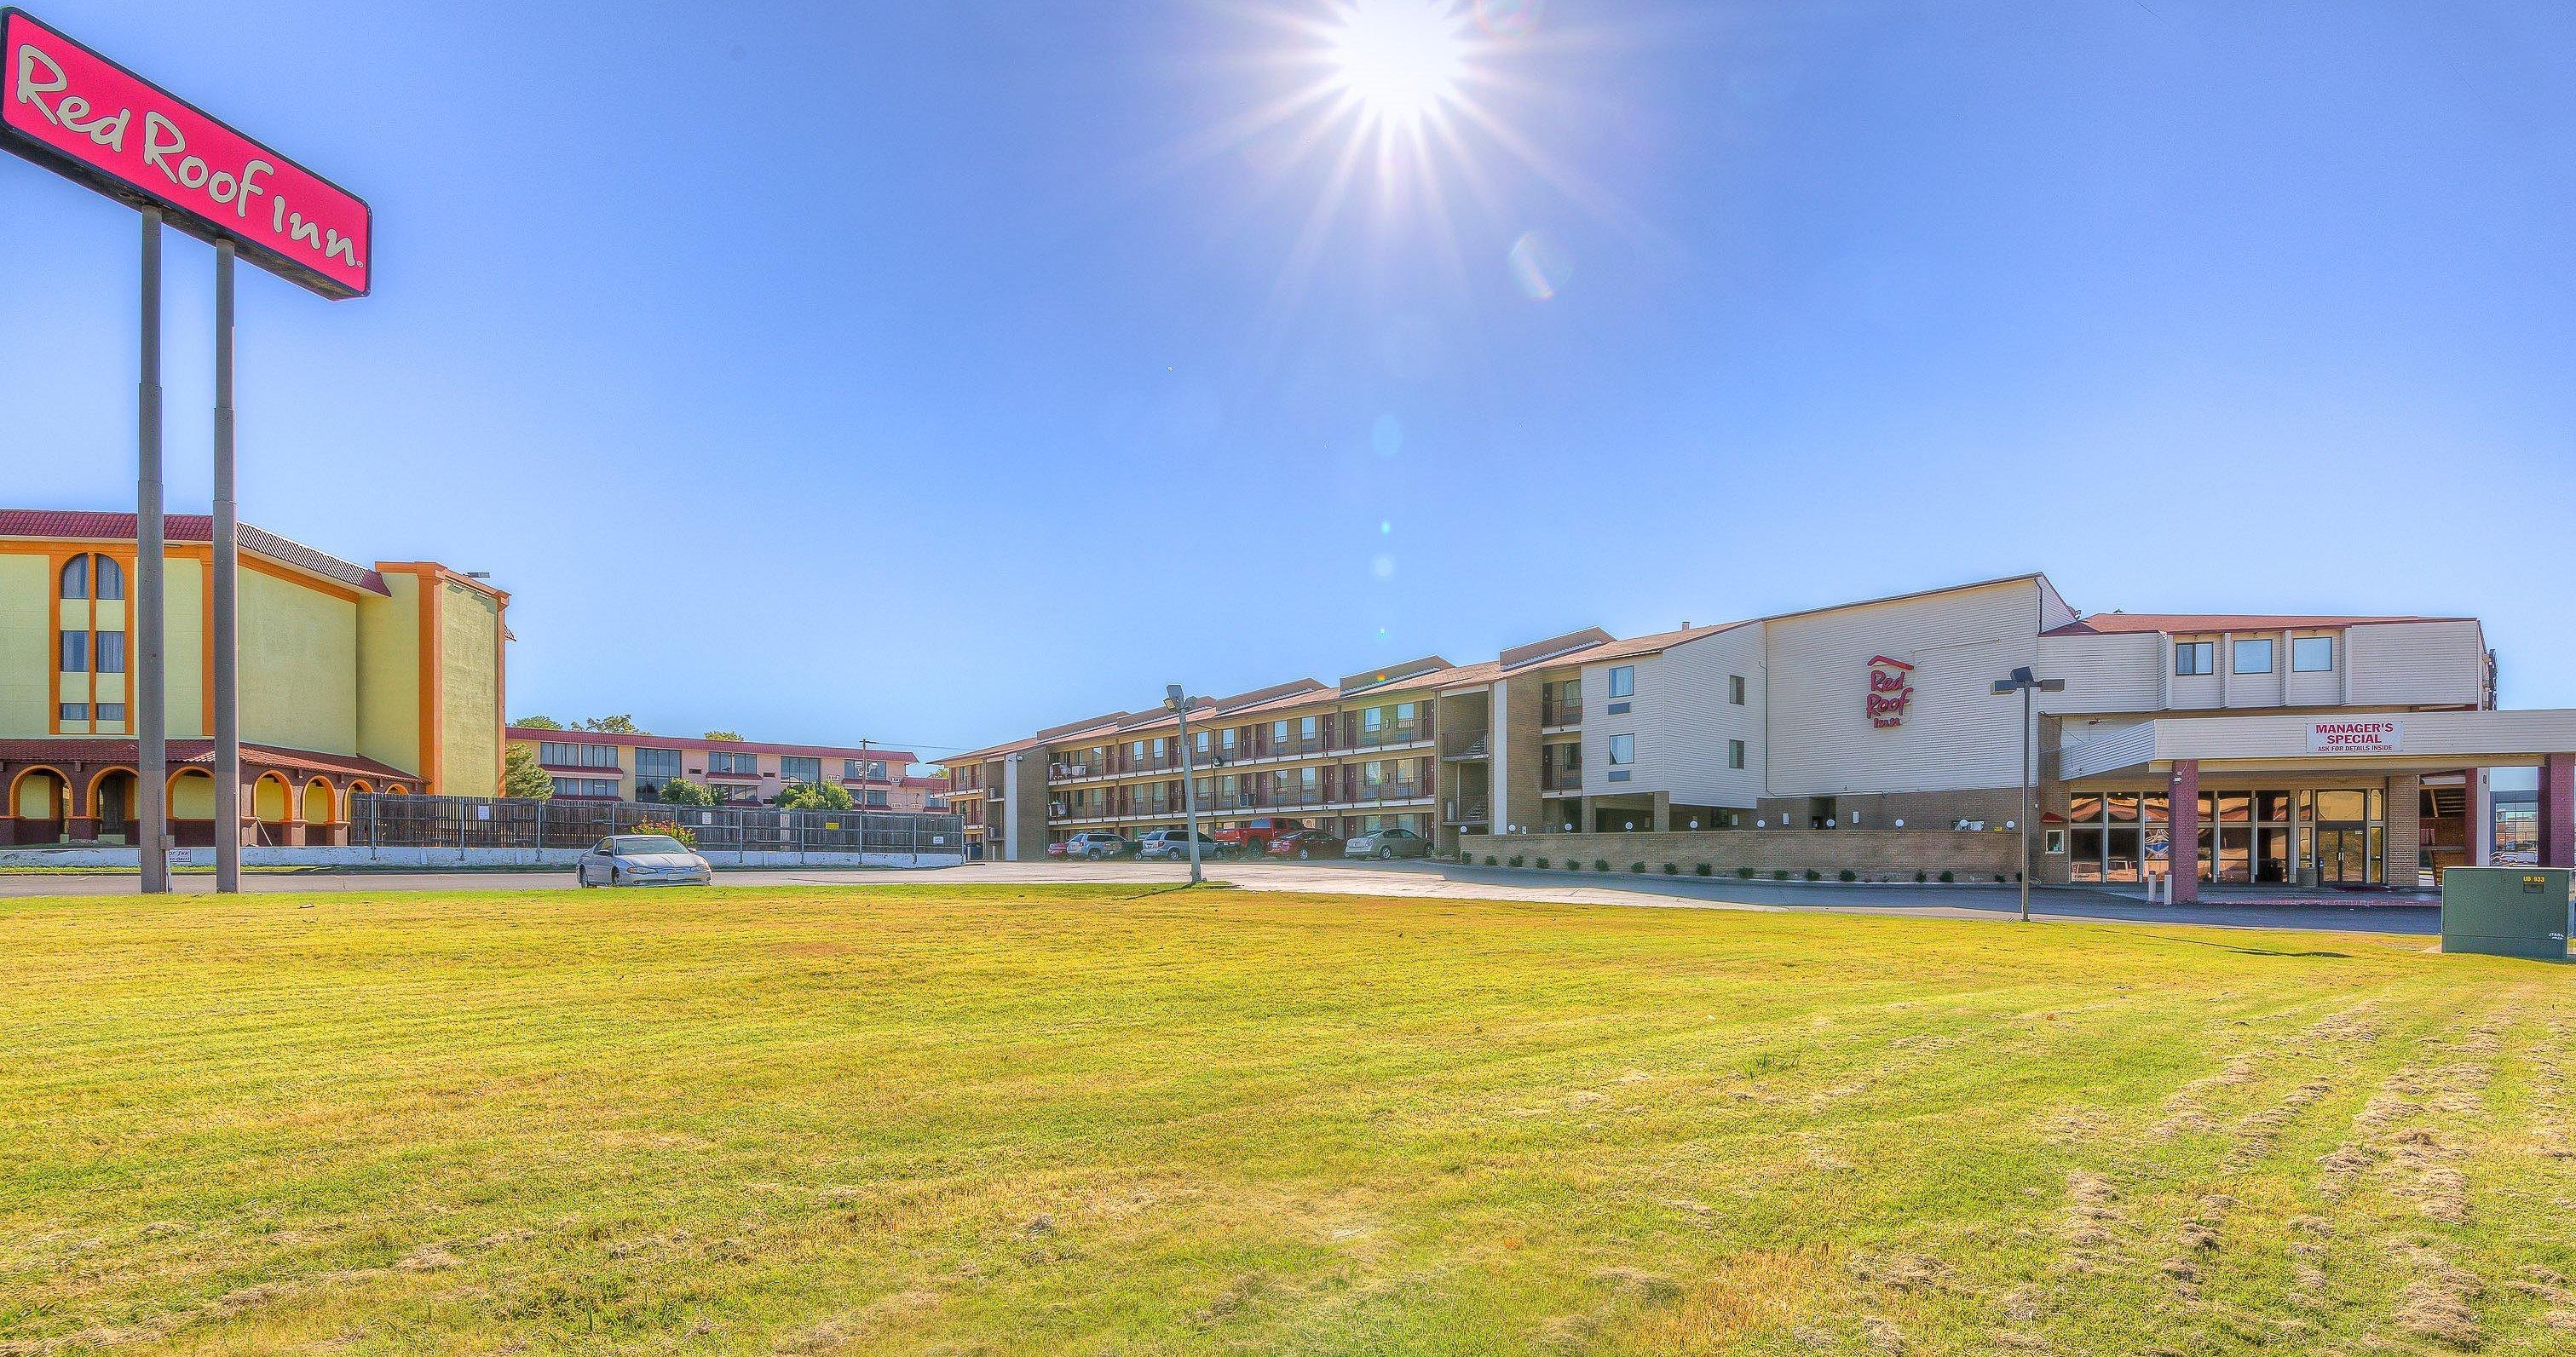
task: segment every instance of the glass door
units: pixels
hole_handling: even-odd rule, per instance
[[[2322,885],[2368,885],[2368,850],[2367,831],[2360,825],[2321,825],[2315,830],[2317,878]]]

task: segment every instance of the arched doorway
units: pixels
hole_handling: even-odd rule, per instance
[[[90,811],[98,841],[124,844],[136,843],[139,781],[132,769],[112,768],[101,772],[92,779],[89,793]]]
[[[61,842],[70,807],[69,782],[59,771],[43,765],[21,770],[9,783],[7,805],[13,824],[13,842],[20,844],[48,844]]]
[[[292,786],[281,774],[271,772],[262,774],[254,785],[252,798],[252,813],[258,824],[258,843],[271,846],[282,845],[288,842],[286,828],[291,818],[294,799]]]
[[[173,773],[168,784],[170,833],[174,844],[191,847],[212,847],[215,841],[215,783],[211,772],[202,768],[184,768]]]
[[[326,845],[338,843],[337,831],[341,825],[335,790],[326,778],[314,775],[304,786],[300,799],[301,842],[308,845]]]

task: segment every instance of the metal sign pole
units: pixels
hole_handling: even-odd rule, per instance
[[[238,526],[235,478],[234,341],[235,329],[235,244],[228,239],[217,243],[212,575],[214,652],[211,658],[214,713],[216,891],[236,894],[240,889],[241,855],[239,806],[241,759],[237,693],[238,630],[237,614]]]
[[[161,210],[147,207],[142,212],[141,258],[140,365],[138,388],[138,503],[136,584],[132,628],[136,636],[136,697],[134,714],[139,768],[140,890],[146,894],[169,890],[167,793],[168,783],[164,694],[164,555],[161,356]]]

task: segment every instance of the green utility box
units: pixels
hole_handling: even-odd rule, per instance
[[[2447,953],[2472,953],[2561,961],[2567,960],[2571,918],[2571,872],[2564,868],[2492,867],[2451,867],[2442,874],[2442,950]]]

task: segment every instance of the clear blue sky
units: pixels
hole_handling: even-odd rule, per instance
[[[1332,186],[1347,123],[1298,156],[1309,120],[1245,132],[1256,111],[1313,78],[1293,3],[345,4],[259,0],[45,0],[35,12],[368,197],[377,211],[377,295],[336,305],[246,274],[241,392],[245,517],[342,555],[485,569],[514,594],[513,712],[632,712],[650,729],[956,747],[1155,698],[1167,680],[1215,693],[1435,652],[1461,660],[1582,624],[1632,633],[2043,568],[2081,609],[2468,612],[2487,618],[2509,705],[2576,705],[2567,578],[2576,436],[2576,8],[2559,2],[2031,0],[2027,3],[1545,3],[1535,28],[1476,53],[1468,91],[1488,116],[1389,181]],[[133,216],[14,159],[0,173],[0,500],[42,508],[131,505]],[[171,504],[205,507],[211,252],[171,244]],[[1510,255],[1534,231],[1554,295],[1533,299]]]

